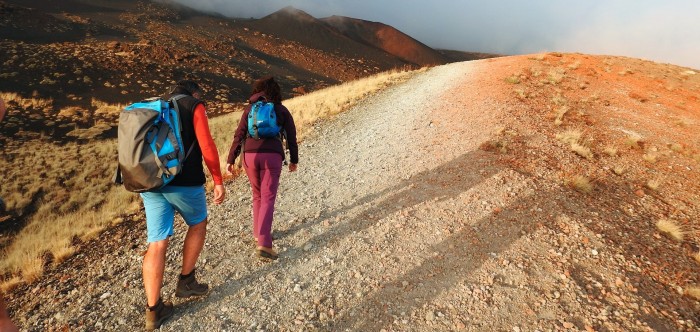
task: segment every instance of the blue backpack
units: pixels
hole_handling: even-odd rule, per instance
[[[181,172],[184,161],[189,155],[195,145],[193,144],[185,155],[181,132],[181,121],[177,101],[186,95],[177,95],[168,100],[154,98],[132,104],[124,108],[120,114],[118,129],[118,163],[114,183],[124,184],[126,190],[139,193],[161,188],[171,182],[177,174]]]
[[[277,121],[277,117],[273,103],[261,100],[252,104],[248,117],[247,127],[249,136],[255,139],[266,138],[274,138],[280,136],[281,129]]]

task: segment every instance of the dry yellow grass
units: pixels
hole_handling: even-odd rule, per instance
[[[687,287],[684,292],[687,295],[695,299],[696,300],[700,300],[700,287],[696,286],[690,286],[692,287]]]
[[[582,134],[581,130],[574,129],[570,129],[566,131],[556,135],[556,138],[570,146],[570,149],[578,155],[587,159],[591,159],[593,156],[591,149],[583,143]]]
[[[692,256],[696,262],[700,264],[700,252],[697,252],[692,255]]]
[[[632,136],[628,136],[625,140],[625,145],[630,148],[635,149],[641,148],[640,143],[642,139],[641,137],[634,135],[630,135]]]
[[[581,141],[582,133],[580,130],[574,129],[570,129],[562,133],[556,135],[556,138],[565,143],[569,144]]]
[[[111,182],[116,160],[116,139],[96,141],[89,145],[72,142],[57,144],[49,141],[37,140],[23,142],[21,148],[17,148],[11,166],[7,159],[0,158],[0,176],[6,180],[0,188],[0,197],[4,198],[8,209],[18,215],[31,208],[33,214],[27,218],[27,224],[14,238],[1,254],[5,257],[0,263],[0,275],[7,277],[0,285],[3,289],[11,288],[23,281],[31,282],[42,275],[45,265],[45,256],[49,255],[54,263],[60,263],[75,251],[70,242],[76,237],[84,241],[96,238],[105,228],[121,221],[120,216],[138,210],[141,204],[137,195],[115,186]],[[285,101],[286,105],[294,115],[300,141],[309,134],[315,121],[343,112],[364,98],[388,86],[408,79],[416,71],[393,71],[332,87]],[[237,112],[210,120],[210,126],[221,157],[224,162],[241,113]],[[53,107],[51,100],[26,99],[14,94],[2,94],[2,99],[11,100],[22,107]],[[114,116],[122,106],[106,104],[93,99],[92,106],[106,118]],[[94,128],[75,134],[82,137],[92,136],[106,128],[98,124]],[[80,116],[71,110],[65,116]],[[61,162],[56,162],[55,156],[60,156]]]
[[[661,219],[657,221],[656,226],[659,231],[664,234],[679,242],[683,241],[684,238],[687,233],[685,229],[673,220],[665,219]]]
[[[553,85],[555,85],[561,83],[566,77],[566,71],[562,68],[554,68],[548,72],[547,81],[549,83]]]
[[[558,108],[556,112],[555,125],[559,126],[563,124],[563,120],[564,116],[569,110],[570,109],[566,106],[561,106],[563,107]]]
[[[613,168],[613,172],[617,175],[622,175],[626,171],[626,167],[618,165]]]
[[[518,84],[520,83],[520,79],[519,76],[514,74],[510,76],[505,79],[506,82],[512,84]]]
[[[681,153],[684,149],[682,144],[676,143],[674,143],[669,146],[671,150],[677,153]]]
[[[19,108],[24,110],[31,109],[37,109],[41,110],[53,108],[53,99],[26,98],[23,97],[16,93],[0,92],[0,96],[9,106],[10,102],[20,105]]]
[[[652,153],[647,153],[642,156],[643,160],[644,160],[650,163],[656,163],[657,161],[658,156],[656,154]]]
[[[589,159],[593,158],[593,154],[589,147],[586,146],[578,142],[573,142],[575,143],[571,143],[571,148],[575,153],[584,158]]]
[[[646,186],[648,188],[654,191],[658,190],[659,186],[661,185],[661,181],[657,179],[651,179],[647,181]]]
[[[618,152],[617,148],[613,146],[608,146],[604,149],[604,153],[612,157],[613,157],[617,156]]]
[[[576,190],[583,193],[591,193],[593,190],[593,186],[588,178],[584,176],[578,175],[576,176],[575,176],[569,180],[569,185],[575,189]]]

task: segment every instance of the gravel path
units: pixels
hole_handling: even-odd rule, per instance
[[[365,101],[349,111],[317,125],[315,132],[300,146],[300,164],[298,173],[283,172],[273,228],[280,259],[269,263],[255,257],[251,232],[250,191],[245,176],[228,185],[227,202],[211,208],[209,233],[197,275],[212,288],[208,296],[184,301],[173,297],[185,229],[181,222],[170,244],[163,295],[175,301],[175,316],[160,329],[164,331],[455,331],[658,330],[694,329],[693,320],[669,322],[671,309],[661,308],[654,296],[638,291],[641,267],[625,259],[624,253],[590,228],[603,212],[568,197],[559,184],[545,181],[543,174],[527,174],[507,165],[509,156],[483,150],[481,145],[499,135],[518,137],[518,120],[505,113],[514,106],[501,104],[479,78],[488,60],[453,64],[432,68]],[[55,272],[32,288],[21,291],[26,297],[13,299],[18,324],[29,330],[126,331],[142,329],[144,299],[141,276],[143,226],[128,228],[129,223],[102,235],[127,242],[85,251],[66,263],[65,271]]]
[[[479,218],[480,213],[461,211],[468,208],[464,203],[469,190],[484,179],[480,172],[497,173],[475,149],[489,137],[487,114],[464,121],[467,109],[463,98],[442,97],[466,83],[470,76],[470,65],[461,64],[432,69],[359,105],[352,110],[318,126],[315,134],[302,145],[300,172],[283,175],[275,219],[275,244],[280,250],[282,259],[274,263],[260,262],[252,256],[250,237],[249,187],[243,178],[230,187],[229,204],[213,210],[212,220],[226,220],[212,225],[205,258],[210,268],[205,272],[214,287],[211,296],[187,306],[165,329],[270,330],[294,330],[303,328],[370,330],[393,324],[394,316],[404,314],[404,324],[420,329],[415,320],[425,322],[425,314],[413,312],[431,303],[437,292],[451,288],[444,280],[425,280],[431,272],[430,262],[441,246],[450,245],[452,232],[470,220]],[[402,289],[412,289],[411,298],[395,298]],[[465,126],[479,128],[457,136],[453,134]]]

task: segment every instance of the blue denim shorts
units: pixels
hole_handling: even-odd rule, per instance
[[[204,186],[165,186],[157,191],[141,193],[140,195],[144,203],[147,223],[147,242],[149,243],[163,240],[173,235],[174,225],[174,219],[176,210],[181,215],[188,226],[193,226],[202,222],[207,218],[206,194]]]

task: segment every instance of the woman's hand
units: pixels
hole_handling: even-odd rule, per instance
[[[227,162],[226,169],[227,175],[232,175],[234,170],[234,164],[228,164]]]
[[[293,172],[297,171],[297,165],[299,164],[291,163],[290,163],[288,167],[289,167],[289,172]]]

